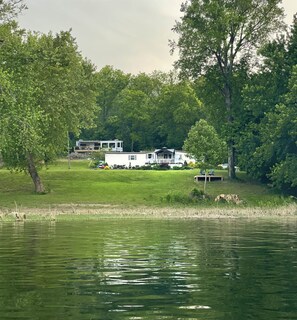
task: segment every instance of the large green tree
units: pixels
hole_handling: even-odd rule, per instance
[[[226,152],[226,145],[224,141],[220,138],[216,131],[214,127],[208,124],[206,120],[202,119],[198,121],[192,126],[185,141],[183,149],[193,157],[194,157],[196,161],[201,163],[204,170],[210,165],[216,165],[223,160]],[[206,182],[207,178],[205,173],[204,193],[206,188]]]
[[[161,72],[154,72],[150,74],[140,73],[137,75],[131,77],[128,89],[134,92],[137,92],[143,96],[142,102],[138,99],[140,103],[138,107],[138,113],[140,117],[140,131],[138,135],[138,142],[135,146],[137,150],[141,150],[150,149],[154,147],[159,146],[160,141],[158,133],[158,129],[157,122],[159,118],[159,99],[161,92],[163,88],[166,84],[168,80],[167,75]],[[122,113],[122,118],[126,115]],[[129,115],[129,111],[125,114]],[[133,122],[137,122],[136,118]]]
[[[271,133],[265,136],[265,143],[264,145],[273,147],[278,161],[271,169],[271,173],[269,175],[275,187],[281,190],[293,192],[296,197],[297,195],[297,64],[293,67],[289,83],[289,92],[285,95],[283,103],[277,105],[274,112],[268,114],[268,121],[267,128],[270,132]]]
[[[36,192],[41,193],[45,191],[38,172],[38,168],[61,153],[67,148],[68,132],[79,134],[82,127],[90,125],[92,122],[95,105],[94,69],[91,63],[81,57],[74,39],[69,32],[61,32],[55,35],[25,33],[15,29],[8,33],[6,28],[4,33],[5,39],[0,51],[0,59],[2,63],[2,78],[7,80],[6,90],[2,91],[2,102],[0,106],[0,111],[2,116],[0,121],[1,151],[5,164],[12,170],[19,170],[28,172],[33,180]]]
[[[265,179],[269,178],[274,186],[279,190],[296,194],[297,178],[297,111],[297,64],[292,69],[288,85],[288,92],[282,98],[280,103],[275,106],[272,110],[266,113],[260,126],[258,136],[259,144],[254,148],[250,159],[257,170],[252,170],[251,174],[257,178]]]
[[[255,50],[267,40],[269,36],[279,29],[282,24],[283,11],[279,6],[282,0],[188,0],[182,4],[181,10],[183,14],[181,20],[176,23],[174,30],[179,36],[178,41],[172,43],[172,50],[179,48],[179,58],[175,65],[180,69],[182,74],[190,77],[195,78],[202,74],[208,75],[209,68],[216,68],[220,77],[217,88],[223,96],[224,102],[224,109],[221,113],[226,115],[223,123],[233,131],[234,121],[235,115],[233,111],[233,105],[234,67],[243,60],[249,61]],[[227,141],[228,145],[229,178],[235,178],[235,139],[230,134]]]
[[[246,82],[242,94],[243,99],[241,116],[238,120],[241,129],[237,141],[238,159],[240,167],[247,171],[248,174],[263,181],[267,181],[267,174],[276,160],[274,153],[267,155],[265,162],[263,157],[256,156],[255,150],[261,146],[264,142],[261,137],[264,133],[267,122],[267,115],[272,112],[273,113],[277,104],[281,103],[283,95],[288,91],[288,81],[291,67],[288,66],[286,57],[287,55],[286,49],[287,45],[285,40],[282,36],[281,38],[273,41],[268,44],[260,51],[263,64],[256,72],[252,73]]]
[[[252,73],[242,92],[244,109],[240,120],[242,129],[237,144],[239,155],[240,166],[246,170],[248,174],[254,178],[267,182],[272,180],[273,184],[279,189],[296,193],[294,183],[294,178],[296,163],[296,137],[294,128],[296,115],[294,111],[296,108],[296,94],[295,90],[296,82],[296,71],[297,57],[296,53],[297,41],[297,23],[296,16],[288,37],[282,36],[270,42],[262,48],[260,52],[263,63],[261,67],[257,71]]]
[[[149,123],[149,99],[146,94],[142,91],[138,90],[134,90],[126,88],[118,95],[116,103],[117,103],[119,109],[117,117],[118,137],[124,140],[126,144],[126,150],[129,145],[128,151],[138,151],[141,147],[145,146],[145,136],[147,131],[147,127]]]
[[[103,140],[112,139],[116,138],[117,129],[116,124],[116,118],[118,111],[117,105],[115,103],[117,97],[121,92],[122,90],[126,88],[129,82],[130,75],[123,72],[121,70],[115,69],[111,66],[105,66],[95,75],[96,81],[96,99],[98,107],[99,107],[96,115],[94,121],[94,127],[89,129],[84,129],[81,135],[81,139],[99,139]]]
[[[159,136],[163,139],[163,146],[169,146],[173,148],[181,149],[190,129],[195,123],[197,121],[201,119],[203,115],[201,102],[198,98],[192,85],[189,81],[180,81],[180,82],[168,84],[164,86],[159,96],[157,113],[154,121],[156,128],[157,126]]]
[[[195,123],[191,128],[185,141],[184,146],[184,150],[192,156],[194,157],[197,162],[204,162],[208,164],[216,165],[223,160],[226,153],[226,145],[222,139],[219,136],[213,126],[209,125],[206,120],[202,119]]]

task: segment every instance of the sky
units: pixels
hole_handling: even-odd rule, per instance
[[[75,38],[82,55],[90,60],[96,65],[98,70],[105,66],[110,65],[127,73],[137,74],[141,72],[150,73],[155,70],[166,71],[172,70],[172,65],[176,57],[171,55],[168,41],[176,37],[172,28],[181,15],[180,6],[183,0],[25,0],[28,7],[20,16],[18,20],[21,27],[30,30],[44,33],[64,31],[72,29],[72,34]],[[286,23],[290,25],[294,15],[297,11],[297,0],[283,0],[286,17]]]

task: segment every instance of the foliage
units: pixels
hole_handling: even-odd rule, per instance
[[[47,170],[42,169],[40,175],[46,187],[50,192],[41,197],[33,193],[29,177],[21,173],[13,174],[4,169],[0,169],[0,208],[15,208],[15,201],[19,208],[25,207],[34,208],[54,208],[59,205],[71,204],[75,205],[102,204],[130,206],[138,205],[157,206],[162,206],[166,204],[165,198],[168,193],[179,193],[188,199],[191,192],[195,187],[199,190],[203,189],[203,182],[194,182],[195,170],[186,170],[178,171],[172,170],[162,171],[148,170],[90,170],[88,160],[71,160],[71,169],[69,169],[67,160],[54,163],[48,166]],[[213,198],[222,193],[229,194],[235,193],[245,200],[247,206],[264,206],[268,204],[281,205],[288,201],[270,190],[264,185],[253,182],[240,172],[239,176],[240,180],[235,181],[225,180],[221,182],[208,183],[208,195]],[[201,201],[201,205],[209,206],[212,202]],[[226,178],[227,173],[221,170],[218,174]]]
[[[138,143],[139,144],[144,141],[144,137],[146,130],[147,125],[148,127],[149,116],[146,111],[149,107],[149,99],[143,91],[135,90],[130,89],[126,88],[118,95],[117,99],[118,111],[117,120],[118,132],[117,137],[118,137],[126,142],[126,144],[130,146],[130,151],[134,151],[134,145]]]
[[[284,103],[276,106],[275,110],[267,115],[268,121],[267,125],[262,137],[264,144],[255,151],[259,153],[265,157],[268,153],[272,154],[272,158],[276,160],[270,176],[275,186],[282,190],[286,190],[291,189],[296,191],[297,181],[297,156],[297,111],[296,107],[297,97],[297,66],[294,66],[293,68],[291,77],[289,81],[289,91],[284,98]]]
[[[214,128],[208,124],[205,120],[202,119],[194,125],[188,133],[188,137],[185,141],[184,146],[184,150],[196,159],[197,162],[202,162],[202,166],[199,167],[203,169],[209,168],[208,165],[209,163],[216,164],[224,159],[226,147],[226,145],[223,140],[221,140]],[[204,194],[206,191],[206,181],[207,183],[206,173],[204,172],[205,177],[204,186]]]
[[[2,74],[10,83],[2,93],[1,113],[2,117],[0,121],[2,144],[1,150],[4,161],[10,169],[28,171],[33,179],[37,192],[45,192],[38,176],[37,167],[51,160],[67,147],[68,131],[78,134],[83,126],[87,126],[92,123],[95,101],[93,71],[93,66],[81,57],[74,40],[69,32],[62,32],[54,36],[51,34],[43,35],[22,32],[17,29],[8,31],[4,29],[6,37],[0,53],[0,59],[5,62],[2,66]]]
[[[27,8],[23,0],[2,0],[0,3],[0,24],[2,25],[10,22],[17,17],[19,13],[20,13]]]
[[[181,149],[181,148],[189,130],[190,130],[191,126],[203,116],[202,109],[202,104],[195,92],[192,85],[189,81],[183,81],[176,84],[170,84],[163,87],[158,100],[158,113],[155,118],[156,126],[158,127],[160,136],[163,137],[164,141],[163,146],[167,145],[173,148]]]
[[[66,151],[68,136],[73,140],[79,135],[83,139],[123,139],[125,150],[137,151],[167,146],[172,148],[181,149],[183,145],[207,168],[227,159],[225,140],[228,146],[229,178],[235,177],[235,162],[252,177],[269,183],[279,190],[296,194],[296,172],[297,136],[296,132],[297,32],[297,15],[288,34],[282,33],[282,10],[279,6],[281,0],[188,0],[181,6],[183,16],[173,29],[180,36],[176,43],[172,43],[172,49],[178,49],[180,54],[176,65],[184,79],[178,79],[176,72],[165,73],[156,71],[150,74],[129,75],[108,65],[96,73],[93,65],[82,57],[70,32],[61,32],[55,35],[32,33],[19,29],[13,20],[25,7],[23,0],[6,0],[0,2],[0,58],[2,62],[0,70],[0,148],[1,158],[11,170],[29,172],[35,184],[36,190],[43,193],[44,189],[38,174],[41,167]],[[151,170],[150,165],[136,169]],[[153,166],[160,171],[167,168]],[[173,168],[177,171],[187,167]],[[101,155],[96,161],[104,160]]]
[[[104,139],[117,138],[125,141],[124,146],[126,151],[132,150],[136,151],[154,148],[159,148],[167,145],[177,149],[181,149],[187,133],[192,125],[203,116],[202,105],[195,92],[193,84],[188,81],[177,81],[172,73],[168,73],[154,72],[150,74],[141,73],[135,76],[130,75],[106,66],[96,74],[97,91],[97,103],[100,109],[95,120],[95,127],[87,130],[83,130],[79,138],[86,139]]]
[[[181,192],[169,192],[162,200],[167,202],[167,203],[172,205],[177,204],[190,205],[201,204],[203,200],[205,205],[205,201],[210,200],[210,197],[203,191],[196,188],[195,188],[187,195]]]
[[[229,153],[229,178],[235,178],[235,140],[234,129],[235,120],[234,106],[236,102],[233,97],[235,78],[234,74],[236,66],[240,65],[244,61],[249,61],[256,48],[260,45],[267,41],[267,37],[274,32],[281,26],[282,10],[278,5],[282,0],[237,0],[233,1],[215,0],[190,0],[183,3],[181,10],[183,14],[181,21],[176,23],[174,30],[179,36],[177,43],[172,42],[172,50],[178,48],[179,52],[179,58],[175,65],[180,69],[182,75],[189,77],[196,78],[201,74],[208,75],[212,75],[211,79],[217,83],[217,89],[222,94],[224,101],[222,113],[226,118],[221,120],[228,124],[230,134],[227,141]],[[212,77],[216,74],[216,78]]]
[[[285,159],[276,164],[272,169],[271,174],[269,175],[272,181],[274,186],[279,190],[288,191],[296,196],[297,196],[297,158],[296,154],[294,155],[287,155]]]
[[[194,188],[188,195],[180,192],[169,192],[164,198],[164,199],[168,204],[175,205],[173,204],[181,205],[179,204],[186,205],[194,205],[203,203],[206,204],[206,203],[210,204],[210,202],[205,202],[210,199],[210,197],[202,191],[197,189],[198,188]]]
[[[95,74],[96,92],[96,101],[98,108],[94,122],[94,127],[87,129],[83,129],[83,130],[80,136],[81,139],[110,139],[116,137],[116,133],[117,134],[115,125],[114,125],[118,111],[118,108],[115,101],[122,90],[126,88],[130,80],[130,75],[123,72],[110,66],[104,66],[100,71]]]
[[[244,111],[241,118],[242,126],[242,132],[237,144],[238,145],[240,166],[246,170],[249,175],[262,181],[271,181],[274,186],[279,189],[288,192],[295,193],[296,187],[294,183],[295,177],[294,163],[296,159],[297,148],[296,143],[297,139],[296,130],[296,88],[297,74],[296,65],[297,61],[294,48],[296,48],[297,34],[296,18],[287,39],[282,37],[271,42],[260,51],[264,58],[264,65],[258,72],[252,75],[243,92],[244,102]]]
[[[219,163],[223,160],[226,153],[226,144],[221,140],[213,127],[208,124],[205,120],[201,119],[192,127],[188,134],[188,137],[185,141],[184,146],[184,150],[196,159],[199,163],[202,159],[204,164],[210,163],[215,164]]]
[[[202,190],[200,190],[196,188],[195,188],[191,191],[190,195],[190,199],[191,198],[195,200],[204,200],[209,198],[209,196]]]
[[[105,159],[105,151],[97,151],[92,153],[92,158],[93,160],[104,161]]]

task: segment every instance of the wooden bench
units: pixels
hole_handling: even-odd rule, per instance
[[[210,175],[206,175],[206,180],[209,181],[223,181],[223,177],[222,176]],[[205,181],[205,175],[198,175],[194,177],[194,181],[198,182],[199,181]]]

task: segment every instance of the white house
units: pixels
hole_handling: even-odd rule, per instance
[[[105,152],[105,162],[110,166],[116,166],[135,167],[142,166],[150,164],[167,164],[172,167],[177,166],[181,166],[186,163],[195,162],[195,160],[182,151],[177,151],[174,149],[169,149],[164,147],[164,148],[153,151],[139,152]]]

